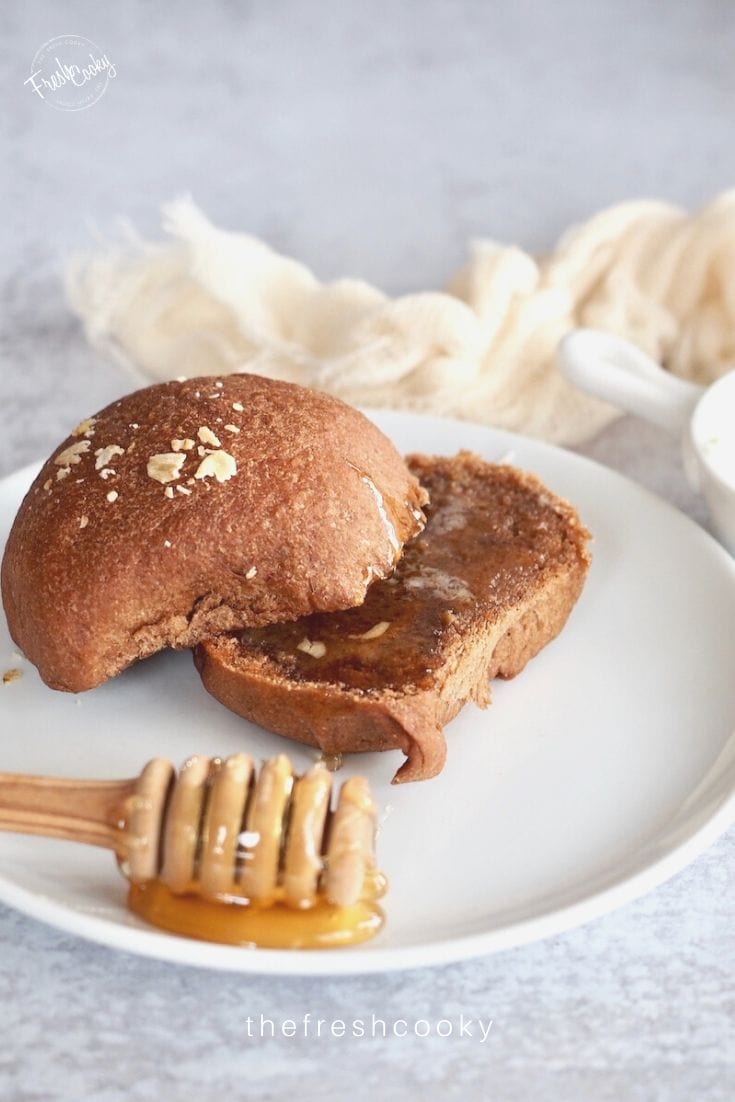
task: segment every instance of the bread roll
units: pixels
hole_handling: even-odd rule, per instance
[[[12,638],[53,689],[84,691],[110,678],[133,662],[166,647],[189,647],[220,632],[293,619],[312,612],[343,609],[363,602],[370,582],[391,572],[405,542],[422,528],[424,493],[390,442],[366,417],[338,400],[310,389],[249,374],[157,384],[128,395],[79,425],[46,462],[22,503],[10,534],[2,565],[2,597]]]

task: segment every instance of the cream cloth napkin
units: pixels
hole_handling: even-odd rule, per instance
[[[94,345],[111,352],[146,379],[249,371],[326,390],[356,405],[409,409],[477,420],[569,445],[590,437],[615,416],[615,410],[571,388],[555,370],[553,356],[558,339],[574,325],[598,326],[631,339],[678,375],[707,383],[735,363],[735,189],[693,215],[662,201],[633,201],[614,206],[564,234],[550,255],[538,260],[517,247],[484,240],[474,243],[467,265],[444,292],[430,291],[393,298],[357,278],[322,284],[303,264],[278,254],[254,236],[217,229],[188,197],[175,200],[163,208],[164,243],[147,243],[128,230],[123,240],[71,261],[65,274],[68,299]]]

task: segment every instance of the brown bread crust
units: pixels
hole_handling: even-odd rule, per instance
[[[407,546],[393,578],[375,583],[362,607],[207,641],[196,649],[195,660],[207,690],[233,711],[273,731],[333,753],[401,749],[407,758],[393,779],[397,782],[429,778],[442,770],[447,750],[442,728],[469,699],[483,707],[490,702],[489,681],[495,677],[512,678],[562,629],[585,581],[590,559],[587,547],[589,536],[571,505],[550,493],[535,477],[506,466],[492,465],[467,452],[450,459],[413,456],[408,465],[431,494],[426,531]],[[298,648],[303,640],[324,645],[322,655]],[[358,638],[385,625],[382,634],[369,639]]]
[[[22,503],[8,541],[2,565],[2,597],[12,638],[53,689],[85,691],[113,676],[134,661],[165,647],[189,647],[218,632],[352,606],[363,601],[369,582],[390,572],[405,542],[421,528],[424,493],[386,437],[360,413],[332,397],[290,384],[244,374],[155,385],[126,396],[78,427],[50,456]]]

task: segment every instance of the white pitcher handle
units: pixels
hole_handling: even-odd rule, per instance
[[[557,366],[565,379],[580,389],[621,409],[639,416],[677,435],[685,430],[695,406],[705,388],[680,379],[661,368],[653,359],[633,344],[612,334],[592,329],[576,329],[565,336],[558,346],[556,358]]]

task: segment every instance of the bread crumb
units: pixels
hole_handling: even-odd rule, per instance
[[[147,472],[149,477],[163,484],[176,480],[180,477],[181,469],[185,461],[185,456],[179,453],[160,453],[150,457],[147,464]]]
[[[172,544],[170,543],[172,542],[167,539],[165,540],[164,541],[164,547],[169,548],[171,548]]]
[[[4,672],[2,678],[3,684],[7,684],[20,679],[23,675],[22,671],[17,668],[11,668]]]
[[[224,385],[223,381],[219,380],[218,380],[214,382],[215,387],[220,388],[220,389],[224,387]]]
[[[388,630],[391,622],[385,621],[381,621],[365,632],[360,634],[352,634],[348,637],[355,640],[369,641],[380,637]]]
[[[124,454],[124,449],[117,444],[113,444],[96,450],[95,453],[96,458],[95,465],[95,470],[100,470],[107,467],[110,462],[115,456]]]
[[[170,486],[166,486],[164,493],[167,498],[173,499],[174,495],[174,489]]]
[[[57,471],[56,478],[58,482],[66,478],[70,474],[71,468],[68,466],[67,466],[61,468]]]
[[[195,440],[188,438],[179,439],[175,438],[171,441],[172,452],[188,451],[195,447]]]
[[[225,430],[233,434],[239,434],[240,428],[233,424],[225,424],[224,426]]]
[[[192,491],[184,486],[179,485],[175,488],[179,493],[185,495],[190,496]]]
[[[312,641],[305,637],[301,642],[297,644],[297,649],[306,653],[315,658],[322,658],[326,653],[326,647],[324,643],[320,641]]]
[[[257,574],[257,568],[253,565],[245,574],[245,578],[248,580],[252,580]]]
[[[90,437],[94,435],[94,427],[97,421],[98,420],[94,417],[82,420],[72,431],[71,434],[74,437],[84,436],[85,437]]]
[[[211,399],[218,399],[222,397],[222,396],[220,392],[215,392],[217,393],[211,394],[208,397]]]
[[[217,448],[221,447],[221,442],[215,434],[207,426],[203,426],[198,429],[197,435],[202,444],[209,444]]]
[[[136,430],[139,428],[139,423],[130,423],[129,426],[131,429]]]
[[[89,517],[85,514],[80,517],[79,524],[79,528],[82,529],[86,528],[89,522]]]
[[[116,471],[111,468],[104,468],[99,472],[101,478],[106,481],[110,476],[116,476]]]
[[[48,478],[44,483],[43,486],[44,490],[49,491],[51,490],[53,483],[52,479]]]
[[[107,493],[106,498],[108,502],[113,503],[118,499],[118,491],[112,490]]]
[[[79,464],[81,461],[81,456],[88,451],[91,445],[89,440],[81,440],[72,444],[61,452],[54,458],[53,462],[60,467]]]
[[[244,406],[239,402],[233,402],[231,408],[235,411],[240,412],[244,412]]]
[[[203,479],[213,475],[220,484],[227,481],[237,473],[237,466],[234,457],[225,451],[219,450],[210,453],[203,459],[195,473],[195,479]]]

